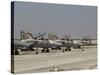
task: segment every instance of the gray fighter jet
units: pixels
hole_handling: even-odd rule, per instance
[[[32,38],[34,37],[29,38],[30,34],[29,36],[29,32],[28,34],[24,32],[25,33],[21,32],[21,40],[14,40],[14,43],[12,40],[12,53],[14,53],[13,49],[14,51],[15,49],[15,54],[19,54],[19,50],[25,49],[28,50],[26,49],[40,48],[44,48],[40,51],[44,53],[46,52],[47,54],[49,52],[49,48],[58,47],[56,46],[61,46],[62,44],[55,41],[50,40],[46,39],[39,40],[37,39]],[[37,53],[39,52],[37,51],[36,51]],[[40,38],[40,33],[39,36]],[[43,36],[42,34],[41,36]],[[26,37],[27,37],[27,38],[26,39]]]

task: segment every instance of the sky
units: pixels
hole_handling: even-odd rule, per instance
[[[97,38],[97,7],[95,6],[87,6],[75,5],[59,4],[40,3],[28,2],[15,2],[14,9],[14,38],[20,38],[20,31],[22,30],[26,32],[31,32],[33,35],[39,32],[44,31],[54,33],[59,37],[63,37],[63,35],[67,33],[70,34],[71,34],[72,39],[73,38],[82,38],[86,36],[90,36],[92,38]]]

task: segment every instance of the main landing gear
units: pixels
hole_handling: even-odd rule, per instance
[[[62,52],[69,51],[71,51],[71,47],[69,46],[68,47],[67,46],[65,50],[64,48]]]
[[[45,53],[49,53],[50,52],[48,48],[46,49],[42,49],[42,51],[40,52]]]

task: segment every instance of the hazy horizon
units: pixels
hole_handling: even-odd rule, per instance
[[[54,33],[61,38],[65,33],[70,33],[72,36],[72,38],[82,38],[86,36],[90,36],[92,38],[97,38],[97,7],[95,6],[87,6],[75,5],[59,4],[40,3],[28,2],[21,2],[15,1],[14,4],[15,2],[14,13],[14,38],[19,38],[20,36],[20,31],[23,30],[26,32],[31,32],[33,35],[39,32],[44,31]]]

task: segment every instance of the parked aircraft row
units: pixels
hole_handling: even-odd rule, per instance
[[[27,32],[26,34],[24,31],[21,31],[21,35],[19,36],[21,36],[21,40],[12,40],[12,51],[11,49],[12,53],[13,54],[17,54],[18,55],[20,51],[19,50],[25,49],[26,50],[30,50],[28,49],[33,50],[35,49],[33,48],[42,48],[41,52],[44,53],[48,53],[50,51],[49,48],[53,49],[57,49],[55,48],[60,49],[63,47],[66,48],[62,51],[71,51],[71,47],[75,47],[82,48],[80,47],[84,44],[81,42],[79,42],[71,40],[68,38],[66,40],[62,39],[64,40],[58,39],[53,39],[55,40],[48,38],[50,39],[44,39],[43,36],[46,35],[46,32],[37,34],[38,35],[34,36],[30,33]],[[37,51],[36,51],[37,53],[39,52]],[[40,38],[42,39],[37,39]]]

